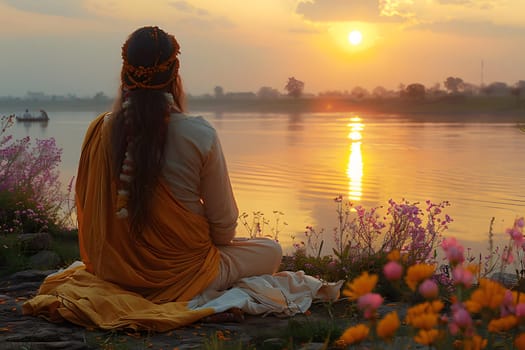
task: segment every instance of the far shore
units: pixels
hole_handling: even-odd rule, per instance
[[[525,98],[517,99],[512,96],[447,96],[438,98],[413,99],[401,98],[370,98],[358,99],[335,97],[314,97],[294,98],[284,97],[272,99],[252,98],[241,98],[187,97],[187,108],[190,113],[214,113],[218,115],[225,113],[269,114],[274,113],[291,114],[325,113],[334,114],[341,113],[364,114],[368,117],[402,117],[412,120],[417,120],[451,122],[502,122],[525,123]],[[58,101],[47,101],[16,99],[0,101],[0,111],[1,115],[20,114],[26,109],[34,112],[43,109],[51,113],[49,118],[52,122],[52,112],[59,111],[81,111],[100,112],[111,110],[112,100],[94,101],[90,99],[77,99],[73,101],[68,100]]]

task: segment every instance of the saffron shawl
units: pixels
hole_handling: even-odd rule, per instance
[[[236,307],[249,314],[264,314],[273,313],[285,316],[290,316],[307,311],[313,300],[337,300],[343,281],[328,284],[301,272],[282,271],[275,274],[249,277],[237,281],[231,288],[221,292],[206,288],[218,273],[220,253],[210,240],[206,219],[187,211],[176,201],[162,181],[154,192],[152,225],[144,231],[141,240],[130,239],[127,221],[115,218],[117,200],[115,186],[110,180],[109,125],[102,114],[93,122],[87,133],[82,150],[77,181],[76,194],[79,228],[79,239],[82,262],[76,262],[64,270],[51,275],[45,279],[36,296],[23,304],[23,314],[43,316],[53,322],[69,321],[89,328],[151,330],[162,332],[190,324],[206,316]]]
[[[24,314],[42,315],[53,321],[68,320],[79,325],[109,329],[126,327],[154,329],[158,331],[171,329],[188,324],[215,312],[211,307],[191,311],[187,306],[188,301],[203,291],[217,277],[221,255],[211,240],[206,219],[185,209],[173,196],[162,180],[153,192],[151,225],[144,229],[140,238],[131,238],[127,220],[120,219],[115,215],[117,199],[116,185],[111,179],[110,135],[111,119],[102,114],[92,122],[86,134],[81,154],[76,185],[76,198],[79,232],[79,247],[83,263],[48,277],[43,283],[36,297],[24,304]]]

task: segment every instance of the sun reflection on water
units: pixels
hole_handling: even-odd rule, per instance
[[[362,136],[361,132],[364,128],[364,124],[360,122],[363,120],[357,116],[353,116],[347,126],[351,129],[348,135],[348,139],[352,140],[347,168],[347,174],[349,181],[348,199],[350,200],[357,201],[361,199],[362,195],[363,160],[362,158],[361,143]]]

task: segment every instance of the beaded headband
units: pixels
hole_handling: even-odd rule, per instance
[[[122,53],[123,63],[121,75],[122,86],[128,90],[130,90],[141,88],[142,89],[161,89],[167,86],[176,78],[180,65],[177,55],[180,53],[180,46],[173,35],[169,35],[173,48],[172,53],[168,59],[162,62],[157,62],[152,66],[135,66],[129,62],[127,57],[129,44],[130,39],[126,41],[122,48]],[[167,81],[159,83],[153,83],[157,73],[163,73],[172,69],[173,69],[173,74],[171,74]],[[159,29],[157,27],[153,27],[153,32],[151,33],[152,39],[158,42],[158,33]]]

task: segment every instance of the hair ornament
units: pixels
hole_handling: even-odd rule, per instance
[[[177,57],[180,52],[180,46],[173,35],[169,35],[172,46],[172,53],[164,62],[157,62],[152,66],[136,66],[130,63],[128,59],[128,51],[130,39],[126,41],[122,48],[122,55],[123,63],[121,77],[122,84],[126,89],[131,90],[140,88],[145,89],[162,89],[168,86],[174,80],[178,73],[180,63]],[[172,73],[166,81],[158,83],[154,82],[154,80],[157,76],[158,73],[163,73],[172,70]],[[159,29],[154,26],[151,35],[152,39],[158,44],[159,38]]]
[[[123,219],[128,217],[128,212],[127,207],[130,195],[128,187],[131,182],[133,178],[133,162],[128,149],[125,154],[125,158],[123,162],[121,172],[119,175],[119,184],[117,192],[117,202],[116,206],[117,208],[116,215],[119,219]],[[131,142],[129,142],[127,148],[129,149]]]

